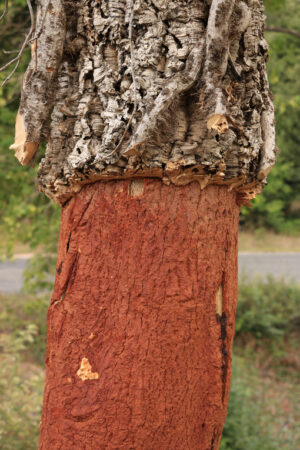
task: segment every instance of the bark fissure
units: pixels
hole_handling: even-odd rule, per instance
[[[64,300],[65,296],[75,277],[76,271],[80,253],[78,251],[70,257],[69,257],[67,261],[62,261],[59,266],[61,270],[57,272],[56,282],[59,287],[55,290],[58,292],[58,297],[52,299],[55,304],[59,303]]]
[[[228,363],[227,334],[227,320],[228,320],[226,315],[224,311],[220,317],[217,313],[217,321],[220,325],[220,340],[221,342],[220,347],[222,358],[222,401],[224,402],[226,390],[227,377],[228,367]]]
[[[72,232],[70,230],[70,233],[69,233],[67,242],[66,247],[66,255],[68,253],[69,249],[70,241]]]
[[[275,160],[274,112],[266,74],[267,46],[263,36],[264,21],[262,0],[214,0],[210,2],[203,0],[128,0],[100,2],[96,0],[53,0],[50,4],[43,31],[38,39],[36,72],[34,56],[25,75],[20,111],[26,133],[26,140],[35,143],[31,150],[22,148],[22,163],[29,163],[35,150],[36,143],[47,140],[46,154],[40,165],[38,177],[40,189],[56,201],[62,204],[79,191],[83,185],[100,180],[149,177],[160,178],[167,184],[185,185],[196,179],[203,188],[209,184],[224,184],[250,198],[260,191]],[[38,25],[41,20],[46,0],[42,0],[38,10]]]

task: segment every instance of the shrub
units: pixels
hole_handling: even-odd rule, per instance
[[[254,369],[244,358],[235,356],[234,359],[229,404],[227,418],[223,433],[220,450],[291,450],[299,448],[300,443],[299,417],[299,406],[296,402],[300,392],[298,385],[277,382],[275,377],[270,376],[266,383],[266,374]]]
[[[258,382],[257,376],[253,371],[249,371],[242,358],[235,357],[233,364],[231,387],[229,404],[226,422],[223,432],[220,450],[274,450],[279,448],[272,441],[270,429],[269,418],[264,417],[260,399],[256,392],[255,388]]]
[[[16,332],[14,335],[3,333],[0,336],[0,448],[3,450],[32,450],[37,448],[37,443],[41,410],[44,379],[43,370],[35,365],[24,362],[21,355],[28,346],[33,343],[37,330],[34,324],[29,324],[24,330]]]
[[[26,346],[18,351],[22,353],[26,353],[28,359],[40,365],[44,363],[46,340],[46,316],[49,300],[47,296],[32,297],[27,295],[20,294],[18,295],[0,296],[0,332],[11,336],[12,339],[18,339],[19,334],[23,332],[26,328],[32,324],[34,324],[36,332],[34,338],[26,342]]]
[[[274,339],[281,336],[285,336],[300,329],[300,286],[294,283],[287,283],[282,280],[276,280],[270,276],[266,280],[258,279],[247,279],[243,277],[240,283],[239,290],[239,297],[237,306],[236,329],[236,336],[246,335],[250,334],[258,339],[263,338],[270,338]]]

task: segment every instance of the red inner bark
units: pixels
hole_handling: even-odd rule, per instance
[[[48,315],[47,371],[39,449],[183,449],[218,449],[225,420],[230,385],[231,355],[237,294],[237,244],[239,208],[234,194],[224,186],[209,186],[202,192],[197,182],[182,187],[166,186],[160,180],[146,179],[143,191],[130,189],[130,181],[117,181],[88,185],[62,209],[61,227],[55,287]]]

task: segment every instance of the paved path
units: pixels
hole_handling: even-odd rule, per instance
[[[248,276],[255,276],[259,275],[265,277],[269,274],[271,274],[276,278],[284,277],[287,281],[293,279],[300,283],[300,253],[248,253],[244,252],[239,254],[239,273],[240,277],[244,274]],[[22,274],[28,261],[29,255],[19,255],[15,260],[11,261],[0,262],[0,292],[7,293],[13,293],[20,292],[22,285]]]
[[[291,253],[274,253],[269,252],[263,253],[253,253],[241,252],[239,255],[239,277],[243,276],[243,274],[247,276],[261,276],[264,278],[269,274],[273,275],[274,278],[278,279],[283,278],[286,280],[294,280],[300,284],[300,252]]]
[[[7,293],[13,293],[20,292],[23,284],[22,275],[27,263],[30,258],[26,255],[20,255],[12,261],[0,261],[0,292]]]

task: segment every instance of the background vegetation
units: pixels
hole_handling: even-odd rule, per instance
[[[267,19],[267,27],[279,27],[293,30],[299,33],[298,37],[285,33],[267,32],[266,37],[270,46],[270,58],[268,67],[270,86],[274,96],[276,112],[277,144],[280,150],[277,163],[269,177],[269,182],[262,195],[258,196],[253,203],[253,209],[243,209],[242,221],[244,228],[253,229],[265,227],[279,232],[296,234],[300,232],[300,154],[299,150],[300,138],[298,131],[298,125],[300,118],[300,7],[299,0],[265,0]]]
[[[4,450],[36,449],[43,389],[46,318],[49,296],[44,290],[51,287],[59,227],[59,208],[38,192],[35,184],[37,167],[24,168],[18,165],[13,155],[8,149],[13,140],[15,117],[19,102],[21,78],[29,58],[27,51],[16,75],[8,85],[0,88],[0,175],[0,255],[11,256],[23,244],[29,245],[35,254],[26,276],[27,294],[0,297],[0,448]],[[237,315],[235,348],[229,410],[220,450],[293,450],[300,447],[300,429],[299,425],[300,411],[299,371],[300,367],[299,337],[300,325],[300,287],[271,279],[266,281],[245,279],[241,282]],[[265,243],[264,230],[300,236],[300,163],[298,121],[300,117],[300,38],[285,33],[267,32],[270,49],[269,76],[271,88],[275,95],[277,130],[277,145],[281,150],[277,165],[269,177],[269,183],[263,194],[254,201],[252,209],[244,209],[242,213],[241,228],[248,231],[259,230]],[[10,14],[0,26],[0,48],[9,51],[19,48],[23,39],[23,32],[29,26],[25,0],[9,0]],[[265,0],[268,27],[284,27],[300,32],[300,0]],[[0,66],[12,56],[1,52]],[[42,157],[44,149],[40,149],[36,162]],[[0,73],[0,83],[6,74]]]

